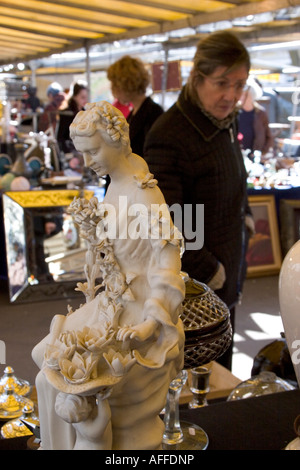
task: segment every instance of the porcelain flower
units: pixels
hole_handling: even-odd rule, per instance
[[[106,131],[114,143],[115,142],[121,140],[126,146],[129,142],[128,128],[128,124],[126,120],[122,115],[118,114],[112,115],[110,109],[104,104],[102,111],[102,118],[106,125]]]
[[[126,280],[124,274],[121,272],[115,271],[107,276],[105,280],[105,284],[110,297],[115,298],[116,298],[122,295],[126,289],[127,288],[126,284]]]
[[[47,344],[46,347],[44,356],[45,364],[50,368],[55,370],[59,370],[59,366],[58,363],[60,358],[62,354],[62,352],[60,348],[54,345],[51,345]]]
[[[63,357],[68,359],[72,358],[77,344],[73,344],[68,346],[64,343],[58,340],[56,340],[54,344],[47,344],[44,357],[46,365],[52,369],[59,369],[59,360]]]
[[[69,206],[67,210],[67,212],[73,214],[75,220],[79,225],[85,218],[85,209],[88,202],[85,198],[77,198],[75,197],[72,202]]]
[[[110,348],[108,352],[103,354],[103,356],[107,363],[111,371],[112,375],[117,376],[122,376],[133,366],[136,361],[136,359],[132,356],[132,352],[125,353],[124,355],[120,352],[115,351],[114,349]]]
[[[64,344],[67,348],[72,348],[77,345],[76,344],[77,340],[76,339],[76,332],[74,331],[64,331],[66,332],[62,332],[59,337],[59,341]]]
[[[123,305],[120,303],[118,303],[111,299],[108,299],[107,295],[104,295],[107,293],[102,293],[102,299],[99,314],[106,319],[107,324],[115,331],[118,325],[118,321],[119,317],[123,310]]]
[[[88,202],[87,206],[85,208],[85,215],[90,217],[90,219],[98,219],[99,215],[100,215],[99,210],[99,202],[97,198],[98,197],[93,196]]]
[[[113,337],[114,333],[110,328],[108,324],[99,326],[96,328],[92,328],[86,327],[81,331],[77,331],[77,345],[78,351],[89,351],[95,353],[100,353],[106,345],[110,343]]]
[[[66,381],[73,384],[80,384],[85,382],[91,379],[96,378],[96,368],[99,357],[92,354],[80,354],[76,351],[73,356],[71,360],[62,357],[59,361],[60,370]]]
[[[67,212],[70,213],[80,213],[82,209],[82,200],[79,198],[74,197],[73,201],[71,203],[67,209]]]

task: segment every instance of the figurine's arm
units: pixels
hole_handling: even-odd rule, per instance
[[[154,334],[160,323],[177,323],[178,307],[184,299],[184,283],[180,276],[180,258],[178,252],[178,247],[168,244],[160,251],[160,256],[153,255],[153,265],[149,270],[148,279],[151,291],[151,296],[145,301],[142,318],[145,320],[139,324],[120,328],[117,335],[118,340],[123,341],[130,339],[136,339],[143,342]]]
[[[129,339],[136,339],[140,341],[144,341],[153,335],[158,325],[156,320],[150,317],[142,323],[132,326],[127,326],[120,328],[117,334],[117,340],[121,341],[125,341]]]

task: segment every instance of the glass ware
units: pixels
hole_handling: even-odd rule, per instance
[[[14,391],[17,395],[24,396],[28,395],[30,393],[31,387],[28,381],[18,378],[14,375],[14,370],[12,367],[8,366],[4,369],[4,374],[0,379],[0,393],[1,395],[4,391],[6,385],[13,387]]]
[[[169,388],[164,418],[165,430],[163,437],[162,449],[167,450],[203,450],[207,448],[208,442],[208,437],[204,430],[198,426],[184,421],[179,421],[179,398],[183,387],[187,381],[188,377],[187,371],[183,369],[171,383]]]
[[[16,394],[12,385],[6,385],[4,388],[4,392],[0,396],[0,419],[8,420],[18,418],[22,415],[22,411],[25,405],[33,406],[33,402],[27,398]]]
[[[170,384],[167,399],[165,410],[164,418],[165,430],[163,437],[163,445],[175,445],[183,441],[183,433],[180,425],[179,418],[179,398],[183,387],[187,381],[188,377],[188,374],[186,370],[182,370],[178,375]]]
[[[270,371],[264,371],[259,374],[250,378],[247,380],[240,383],[230,394],[227,399],[227,401],[231,401],[249,398],[285,391],[294,390],[295,388],[290,384],[286,381],[280,378],[274,373]]]
[[[189,408],[192,409],[200,408],[208,405],[207,399],[207,395],[210,389],[209,385],[209,381],[211,370],[205,367],[201,366],[191,370],[191,384],[190,389],[193,395],[193,399],[189,403]]]
[[[182,273],[186,286],[186,294],[181,315],[185,331],[184,364],[185,369],[196,369],[220,357],[228,348],[232,340],[232,332],[228,307],[207,285],[190,278],[187,274]],[[205,450],[209,443],[209,439],[203,428],[191,423],[180,421],[179,416],[179,397],[182,389],[187,379],[187,373],[184,369],[170,384],[165,410],[164,421],[166,429],[163,438],[163,449],[188,450]]]
[[[38,417],[34,414],[34,406],[30,404],[26,404],[23,409],[23,413],[19,419],[10,420],[3,425],[1,429],[1,436],[5,439],[25,436],[29,436],[33,434],[29,427],[31,426],[36,427],[34,426],[39,426],[39,421]]]
[[[206,285],[188,277],[185,282],[186,288],[186,295],[183,304],[182,312],[180,316],[184,326],[185,336],[184,359],[184,367],[187,369],[195,368],[208,363],[223,355],[226,351],[231,343],[232,339],[232,333],[229,310],[225,303]]]

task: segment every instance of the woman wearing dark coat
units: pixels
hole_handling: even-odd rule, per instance
[[[131,105],[132,109],[127,118],[129,125],[129,132],[132,151],[140,156],[143,156],[143,148],[146,136],[151,127],[156,120],[163,112],[162,106],[153,101],[151,97],[146,95],[147,89],[150,83],[150,76],[148,71],[143,63],[140,59],[126,55],[108,67],[107,76],[111,83],[111,90],[114,97],[123,105]]]
[[[231,311],[231,320],[234,328],[234,308],[240,297],[246,270],[245,263],[245,255],[247,247],[247,237],[246,222],[248,211],[246,173],[237,136],[237,116],[235,108],[247,79],[250,66],[248,53],[242,44],[231,34],[223,32],[213,34],[199,43],[194,61],[194,66],[187,84],[182,90],[177,102],[157,120],[148,134],[144,150],[144,157],[151,171],[157,179],[168,205],[180,204],[187,217],[181,228],[188,248],[182,256],[182,269],[191,277],[210,286],[227,305]],[[202,248],[188,243],[187,234],[191,208],[193,208],[193,230],[199,236],[204,224],[204,238]],[[230,348],[220,362],[230,369],[232,352]],[[196,220],[196,206],[204,204],[204,220]]]
[[[66,108],[60,111],[59,123],[57,133],[57,138],[58,144],[61,150],[65,153],[69,153],[75,150],[73,143],[70,138],[69,129],[71,123],[78,112],[84,109],[84,107],[88,101],[88,90],[87,85],[83,82],[76,82],[72,88],[71,95],[67,102],[68,104]]]
[[[147,133],[148,133],[151,127],[156,120],[163,112],[162,108],[156,103],[148,96],[143,102],[136,112],[135,114],[133,109],[127,118],[130,128],[130,137],[132,149],[135,154],[142,156],[143,154],[143,149]]]

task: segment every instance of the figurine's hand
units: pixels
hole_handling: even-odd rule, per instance
[[[117,340],[121,341],[125,341],[129,339],[136,339],[140,341],[143,341],[149,338],[154,332],[156,330],[157,324],[155,320],[150,318],[142,323],[134,326],[127,326],[120,328],[117,334]]]
[[[125,342],[125,341],[134,337],[135,332],[133,327],[124,326],[118,330],[116,338],[118,341],[122,341]]]

